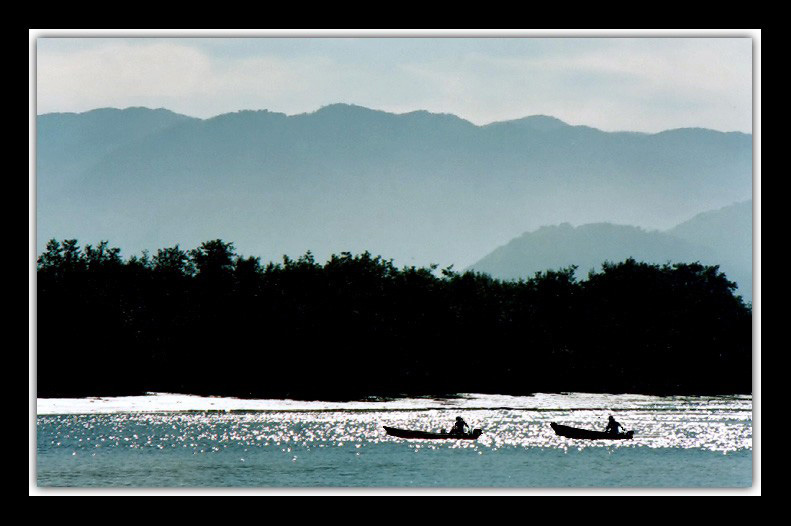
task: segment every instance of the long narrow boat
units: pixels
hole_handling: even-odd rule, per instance
[[[408,430],[384,426],[383,426],[387,434],[396,437],[408,439],[450,439],[475,440],[481,436],[483,430],[475,428],[471,433],[460,434],[442,433],[437,433],[413,430]]]
[[[569,438],[582,439],[596,439],[619,440],[625,440],[632,439],[635,431],[628,431],[625,433],[621,433],[615,434],[606,432],[582,429],[561,425],[553,422],[550,425],[557,435]]]

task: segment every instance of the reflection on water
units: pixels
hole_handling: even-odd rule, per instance
[[[425,401],[426,408],[361,410],[211,411],[176,413],[128,413],[38,416],[38,479],[40,485],[231,486],[576,486],[605,485],[640,486],[750,486],[752,463],[752,402],[750,397],[672,398],[573,394],[520,397],[520,407],[481,407],[480,399],[469,398],[452,402]],[[481,427],[485,434],[477,441],[421,441],[385,436],[382,425],[435,431],[449,428],[459,413],[473,427]],[[556,436],[548,424],[553,421],[577,427],[603,430],[609,413],[636,435],[632,441],[596,441],[574,440]]]

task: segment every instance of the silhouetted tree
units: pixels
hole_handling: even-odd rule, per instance
[[[269,396],[329,399],[380,395],[488,392],[523,394],[538,391],[583,391],[669,393],[751,392],[751,308],[734,294],[735,286],[717,267],[691,263],[655,265],[635,261],[607,262],[583,281],[576,280],[574,267],[540,272],[523,281],[501,281],[484,274],[431,266],[399,268],[380,256],[342,252],[319,264],[311,253],[263,266],[258,258],[237,256],[233,244],[217,239],[185,252],[178,245],[125,259],[106,241],[80,248],[76,240],[51,240],[37,260],[38,396],[71,396],[131,393],[153,390],[246,396]]]

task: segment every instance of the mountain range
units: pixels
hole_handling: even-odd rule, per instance
[[[554,226],[547,226],[525,233],[493,251],[471,266],[470,270],[483,272],[502,279],[517,279],[530,277],[537,272],[576,265],[578,277],[584,277],[589,271],[598,271],[604,261],[619,262],[631,257],[637,260],[657,264],[698,261],[705,264],[716,265],[738,286],[738,292],[748,301],[752,301],[752,201],[744,201],[730,206],[700,214],[666,231],[650,231],[634,226],[605,223],[586,224],[575,227],[567,223]]]
[[[607,132],[584,126],[574,126],[544,115],[479,126],[452,115],[419,111],[397,114],[337,103],[311,113],[290,116],[268,111],[242,111],[200,120],[161,109],[133,108],[39,115],[36,120],[37,249],[40,253],[49,238],[78,238],[85,243],[108,239],[127,254],[179,244],[189,247],[214,237],[234,242],[239,252],[271,261],[312,251],[319,259],[340,251],[369,252],[393,258],[398,265],[453,264],[462,269],[525,232],[550,224],[616,223],[664,232],[641,232],[656,242],[655,256],[684,255],[699,241],[692,230],[705,230],[711,217],[701,215],[687,225],[679,224],[699,213],[752,199],[752,135],[700,129],[677,129],[659,133]],[[536,238],[570,230],[593,235],[596,228],[560,226],[534,232]],[[712,219],[710,237],[726,236]],[[622,231],[623,243],[640,233]],[[713,261],[724,255],[712,246]],[[673,227],[673,243],[664,238]]]

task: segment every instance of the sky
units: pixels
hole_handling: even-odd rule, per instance
[[[266,109],[291,115],[313,111],[332,103],[349,103],[396,113],[418,110],[454,114],[480,125],[538,114],[551,115],[572,124],[586,125],[609,131],[623,130],[653,132],[682,127],[702,127],[725,131],[752,132],[753,38],[747,37],[581,38],[493,37],[437,38],[386,38],[356,37],[254,38],[166,38],[157,34],[122,39],[105,32],[88,38],[68,33],[40,32],[35,40],[35,114],[85,111],[101,107],[163,107],[179,113],[204,118],[245,109]]]

